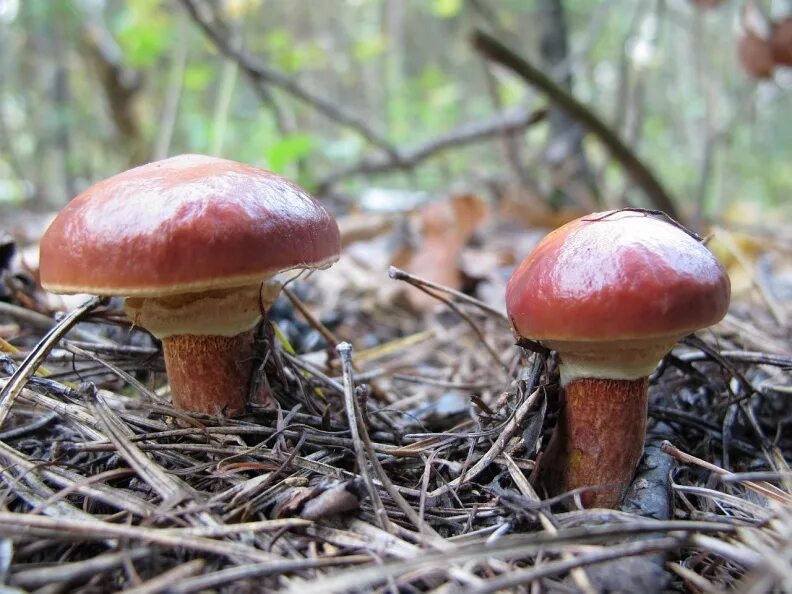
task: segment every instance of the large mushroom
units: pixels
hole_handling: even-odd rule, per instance
[[[557,426],[537,469],[541,481],[554,495],[587,486],[580,498],[586,507],[614,507],[619,504],[641,458],[646,427],[648,376],[682,336],[720,321],[727,311],[731,292],[728,276],[711,252],[683,229],[665,219],[634,211],[611,211],[584,216],[548,234],[514,272],[505,290],[507,307],[516,335],[536,341],[559,353],[562,402]]]
[[[51,292],[126,296],[125,309],[129,318],[161,339],[174,405],[190,411],[233,416],[245,411],[251,379],[254,354],[254,329],[275,298],[281,286],[272,278],[282,270],[328,268],[338,257],[341,246],[337,224],[324,207],[296,185],[272,173],[237,162],[199,155],[183,155],[134,168],[95,184],[72,200],[57,216],[42,238],[40,249],[40,272],[42,285]]]

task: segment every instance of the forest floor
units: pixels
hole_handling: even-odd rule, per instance
[[[775,229],[714,229],[713,249],[727,262],[734,289],[731,311],[719,326],[684,339],[652,375],[646,456],[621,510],[579,509],[574,494],[548,499],[530,480],[537,454],[546,445],[556,419],[558,382],[555,359],[516,347],[502,305],[503,288],[510,269],[547,230],[470,197],[461,197],[398,218],[360,212],[340,219],[346,250],[336,266],[290,283],[260,330],[261,373],[278,403],[277,409],[255,409],[236,419],[185,414],[170,407],[160,348],[146,332],[129,326],[117,300],[90,303],[68,319],[54,315],[57,307],[73,306],[44,293],[36,284],[35,237],[6,243],[0,329],[3,340],[0,421],[0,592],[253,592],[271,590],[301,592],[530,592],[792,591],[792,440],[790,316],[792,311],[791,239]],[[435,234],[429,221],[438,216],[452,222]],[[430,277],[451,290],[420,282]]]

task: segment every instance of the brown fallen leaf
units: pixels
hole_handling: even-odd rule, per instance
[[[337,219],[338,224],[341,236],[341,244],[343,248],[355,242],[372,240],[390,231],[394,225],[394,217],[379,213],[357,212],[353,212]]]
[[[483,199],[473,194],[455,195],[447,200],[430,204],[418,211],[417,218],[420,229],[420,239],[415,246],[403,246],[392,260],[394,265],[422,278],[455,289],[461,289],[463,279],[459,261],[462,250],[475,233],[488,219],[488,207]],[[437,305],[437,301],[422,292],[411,290],[408,294],[409,303],[418,311],[427,311]]]
[[[499,222],[519,224],[523,229],[532,229],[541,228],[551,230],[561,226],[590,212],[579,207],[563,207],[554,211],[541,196],[531,194],[520,188],[512,187],[505,189],[501,199],[498,203],[497,218]]]
[[[298,517],[314,521],[337,514],[352,511],[358,509],[361,498],[361,486],[357,480],[348,480],[343,482],[331,481],[324,481],[316,485],[294,489],[287,495],[285,499],[278,503],[273,511],[273,517],[279,519],[290,517]]]

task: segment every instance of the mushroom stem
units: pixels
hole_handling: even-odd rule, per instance
[[[167,373],[169,378],[174,406],[178,408],[202,413],[235,416],[245,412],[253,369],[255,354],[255,328],[230,337],[186,334],[165,337],[162,341]]]
[[[546,453],[540,461],[538,472],[540,479],[552,493],[558,494],[582,487],[597,487],[581,494],[580,498],[585,508],[598,507],[612,508],[619,505],[634,475],[643,451],[648,405],[648,378],[644,377],[634,380],[582,378],[569,381],[563,388],[560,416]]]

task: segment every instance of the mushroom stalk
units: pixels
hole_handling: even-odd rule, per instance
[[[255,330],[251,329],[231,337],[199,335],[175,335],[164,338],[162,342],[166,368],[171,388],[173,403],[177,408],[209,414],[221,414],[227,416],[236,416],[245,413],[255,357]]]
[[[243,287],[190,294],[181,294],[158,298],[128,298],[124,306],[128,316],[162,341],[165,361],[174,405],[178,408],[201,413],[237,416],[245,412],[252,379],[255,354],[255,327],[276,298],[280,290],[280,284],[271,279],[261,283]],[[267,405],[270,401],[269,394],[257,394],[258,404]]]
[[[615,507],[619,504],[631,481],[642,455],[647,415],[648,377],[632,380],[581,378],[570,381],[562,389],[562,402],[558,422],[547,450],[540,460],[538,472],[541,481],[552,493],[561,493],[584,487],[595,487],[580,494],[584,507]]]

